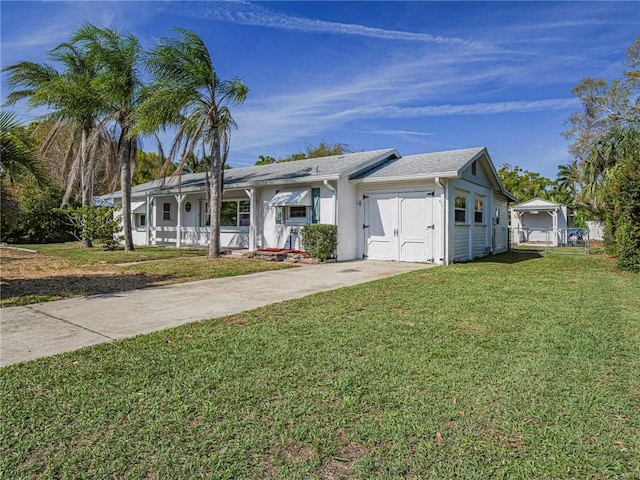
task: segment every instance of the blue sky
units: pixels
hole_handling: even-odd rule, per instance
[[[84,22],[126,30],[136,35],[145,47],[152,47],[158,37],[172,35],[171,27],[194,29],[206,41],[220,77],[240,76],[250,89],[246,103],[232,110],[240,128],[233,133],[229,163],[235,167],[254,165],[258,155],[287,156],[321,140],[346,143],[357,151],[396,147],[402,155],[486,145],[497,167],[507,162],[555,178],[557,165],[569,162],[568,143],[561,135],[569,115],[581,107],[570,91],[585,75],[610,79],[622,76],[625,50],[640,32],[640,9],[636,2],[219,2],[114,2],[2,1],[1,8],[1,63],[3,67],[21,60],[47,61],[47,51],[69,38],[72,32]],[[27,112],[20,103],[15,109],[24,120],[35,118],[39,112]],[[7,96],[7,85],[2,77],[2,100]],[[154,150],[150,141],[144,149]]]

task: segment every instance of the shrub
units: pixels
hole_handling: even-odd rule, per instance
[[[78,232],[78,239],[87,239],[90,245],[95,242],[103,244],[105,250],[114,250],[118,247],[122,237],[120,234],[121,229],[120,218],[116,213],[117,209],[111,207],[97,206],[81,206],[83,207],[69,208],[64,210],[70,222]]]
[[[308,252],[310,256],[324,262],[331,258],[336,258],[338,235],[337,226],[324,224],[310,224],[303,227],[301,232],[303,249]]]
[[[41,186],[26,183],[22,185],[11,185],[7,182],[3,182],[1,234],[2,240],[11,243],[59,243],[73,240],[74,236],[70,229],[65,216],[58,208],[62,199],[62,191],[58,188],[49,185]]]
[[[627,221],[623,221],[618,227],[616,231],[616,243],[617,263],[619,267],[625,270],[635,272],[640,272],[640,225]]]

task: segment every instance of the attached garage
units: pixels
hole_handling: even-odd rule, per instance
[[[508,251],[507,232],[507,204],[514,199],[502,186],[486,149],[474,148],[462,150],[408,156],[390,160],[351,179],[358,187],[358,201],[361,211],[362,234],[360,238],[362,258],[380,260],[441,263],[463,262],[491,254]]]

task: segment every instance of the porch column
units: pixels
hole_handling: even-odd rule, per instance
[[[176,233],[176,247],[181,248],[181,226],[182,228],[181,219],[181,210],[182,212],[181,205],[184,199],[185,195],[175,195],[176,200],[178,205]]]
[[[250,215],[249,238],[249,251],[256,251],[256,236],[257,231],[256,222],[256,208],[255,189],[244,189],[249,198],[250,202]]]
[[[146,197],[146,211],[145,209],[146,214],[145,231],[146,236],[145,243],[148,247],[150,244],[150,227],[151,217],[150,213],[151,211],[151,207],[150,203],[151,199],[150,195],[147,192]]]

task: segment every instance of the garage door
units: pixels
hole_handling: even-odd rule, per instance
[[[433,192],[405,192],[393,193],[375,194],[364,197],[365,235],[365,256],[370,259],[415,262],[433,262]]]

